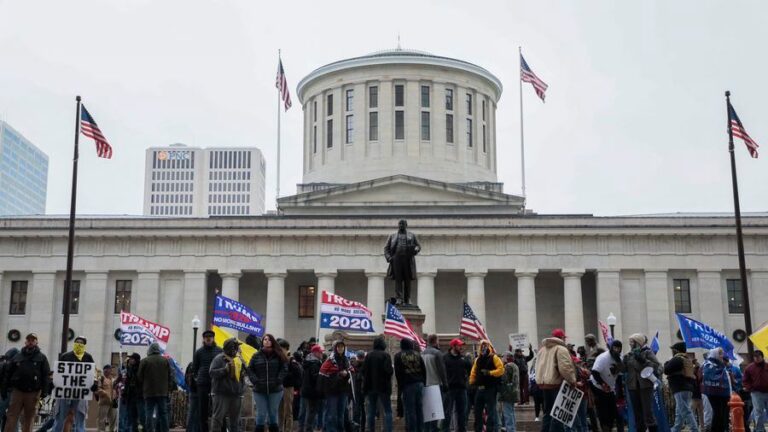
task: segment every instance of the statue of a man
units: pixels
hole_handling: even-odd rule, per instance
[[[421,247],[415,235],[411,232],[407,231],[407,223],[404,219],[399,221],[398,226],[398,230],[395,234],[390,235],[384,249],[386,260],[389,264],[387,273],[387,277],[395,281],[396,297],[398,304],[410,304],[410,291],[411,281],[416,279],[417,272],[416,271],[415,256],[420,252]]]

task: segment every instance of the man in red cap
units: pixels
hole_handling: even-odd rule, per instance
[[[560,422],[551,418],[550,414],[562,382],[566,381],[572,385],[576,386],[576,369],[568,349],[565,343],[566,336],[564,331],[558,328],[552,331],[552,337],[544,339],[538,354],[536,364],[536,383],[543,392],[544,402],[544,415],[541,432],[560,432],[564,431],[564,425]]]
[[[467,405],[467,394],[468,380],[472,365],[469,359],[462,354],[463,340],[456,338],[450,342],[450,349],[443,357],[447,377],[448,389],[444,399],[445,420],[443,422],[441,429],[445,432],[449,431],[454,409],[457,415],[456,432],[466,432],[466,427],[467,421],[465,408]]]

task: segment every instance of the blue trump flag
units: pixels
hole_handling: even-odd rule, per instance
[[[683,339],[686,344],[687,348],[702,348],[707,349],[722,348],[726,356],[738,364],[742,361],[741,357],[736,352],[733,345],[727,337],[722,333],[712,328],[706,324],[685,316],[676,312],[677,319]]]
[[[225,327],[244,332],[260,337],[264,335],[264,331],[262,323],[262,316],[241,303],[218,294],[215,299],[213,319],[213,324],[221,327]]]
[[[657,354],[660,349],[659,335],[659,331],[657,331],[650,345],[651,349],[654,354]]]

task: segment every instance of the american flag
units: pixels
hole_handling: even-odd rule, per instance
[[[84,106],[81,106],[81,119],[80,126],[82,134],[94,140],[96,144],[97,156],[103,158],[111,159],[112,155],[112,148],[102,133],[96,122]]]
[[[276,87],[282,100],[286,111],[292,106],[288,85],[281,59],[279,59],[276,80]]]
[[[460,327],[460,334],[476,340],[490,340],[481,322],[476,316],[470,306],[465,301],[463,304],[463,314]]]
[[[747,147],[749,153],[752,158],[758,158],[758,150],[759,146],[749,135],[744,128],[743,125],[730,102],[728,104],[729,124],[734,137],[742,139]]]
[[[412,328],[410,324],[396,307],[390,303],[387,304],[386,316],[384,326],[384,334],[393,336],[402,339],[409,339],[418,343],[422,350],[426,348],[426,343]]]
[[[541,98],[542,101],[545,101],[545,92],[549,86],[541,80],[530,68],[521,53],[520,57],[521,75],[521,81],[524,82],[531,83],[533,86],[537,95]]]

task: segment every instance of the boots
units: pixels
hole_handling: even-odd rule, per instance
[[[279,428],[277,424],[270,424],[268,428],[269,432],[279,432]]]
[[[264,432],[265,430],[265,426],[263,425],[256,425],[255,428],[255,432]]]

